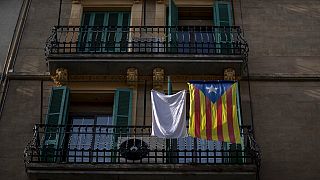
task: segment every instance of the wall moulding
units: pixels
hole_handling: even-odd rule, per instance
[[[175,0],[175,4],[179,7],[187,6],[190,7],[212,7],[213,3],[215,2],[211,0]]]
[[[69,81],[83,81],[100,82],[106,82],[110,81],[117,82],[126,82],[127,78],[127,76],[125,75],[70,75],[69,77]]]
[[[73,5],[74,4],[78,4],[81,3],[81,0],[72,0]]]
[[[235,73],[236,75],[235,69],[231,68],[226,68],[224,71],[224,80],[236,80],[236,78]]]
[[[132,0],[120,0],[122,1],[116,0],[85,0],[81,0],[81,4],[85,7],[131,7],[134,3],[134,1]]]
[[[55,75],[52,75],[51,77],[54,82],[55,86],[59,87],[65,85],[67,83],[68,79],[68,70],[64,68],[57,68],[55,72]]]
[[[138,80],[138,69],[136,68],[128,68],[127,71],[127,82],[128,86],[133,86],[133,87],[137,86]]]
[[[157,0],[157,3],[159,4],[163,4],[167,1],[165,0]]]

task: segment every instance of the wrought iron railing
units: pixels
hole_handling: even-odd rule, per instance
[[[151,127],[147,126],[129,126],[127,127],[113,126],[82,125],[54,126],[39,124],[34,127],[34,133],[33,138],[29,143],[25,149],[25,163],[94,163],[117,164],[132,164],[136,163],[143,164],[257,164],[259,162],[260,152],[256,143],[248,126],[241,126],[241,130],[242,144],[234,144],[203,140],[189,137],[174,139],[165,139],[150,136],[151,132]]]
[[[194,54],[217,55],[241,55],[246,56],[248,52],[248,46],[242,35],[240,27],[236,26],[179,26],[175,27],[165,26],[94,26],[57,26],[53,28],[51,36],[48,39],[46,43],[46,55],[48,56],[56,54],[89,54],[130,53],[177,54]]]

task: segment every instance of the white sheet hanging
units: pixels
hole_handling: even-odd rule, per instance
[[[152,90],[151,93],[152,115],[152,136],[156,136],[162,138],[179,138],[187,136],[186,121],[186,90],[184,90],[172,95],[166,95],[162,93]]]

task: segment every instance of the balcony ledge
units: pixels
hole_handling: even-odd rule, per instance
[[[70,174],[68,173],[77,174],[98,174],[121,175],[129,174],[132,175],[146,175],[161,174],[165,175],[194,174],[210,175],[217,174],[255,174],[257,170],[256,165],[252,164],[244,164],[240,165],[236,164],[232,165],[227,165],[219,164],[215,165],[177,164],[70,164],[48,163],[27,163],[26,166],[26,172],[29,174]]]

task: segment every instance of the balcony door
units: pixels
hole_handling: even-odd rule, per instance
[[[80,46],[79,50],[87,52],[122,52],[127,51],[128,33],[129,27],[128,29],[129,24],[130,12],[85,12],[83,16],[82,24],[79,42]]]
[[[177,7],[173,0],[170,0],[168,8],[168,17],[167,21],[168,25],[168,52],[178,53],[205,54],[229,54],[233,53],[232,49],[233,49],[232,43],[234,39],[231,26],[233,25],[233,19],[232,6],[230,1],[214,1],[213,6],[203,7]]]

